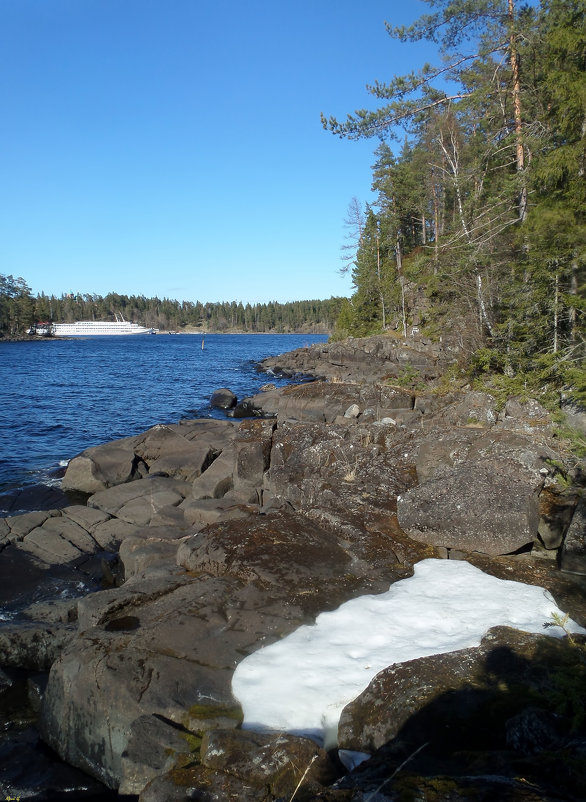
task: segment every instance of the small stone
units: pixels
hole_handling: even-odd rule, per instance
[[[360,413],[359,405],[355,404],[351,404],[346,410],[343,417],[348,418],[357,418]]]

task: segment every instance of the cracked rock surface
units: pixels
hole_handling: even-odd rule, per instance
[[[397,722],[390,728],[375,699],[365,696],[344,719],[343,744],[362,751],[390,749],[393,759],[367,762],[378,767],[369,779],[364,768],[336,781],[344,771],[335,757],[297,736],[240,730],[242,710],[231,692],[232,671],[245,656],[360,594],[385,592],[391,583],[411,575],[414,563],[429,556],[466,559],[492,574],[546,587],[578,623],[586,622],[581,574],[585,571],[576,495],[558,488],[555,473],[563,463],[544,411],[517,401],[498,411],[491,396],[463,391],[440,396],[391,385],[408,359],[432,379],[450,359],[449,353],[415,344],[372,343],[311,347],[292,359],[276,359],[270,368],[335,376],[336,382],[313,382],[258,394],[247,406],[254,418],[183,421],[85,451],[70,462],[63,485],[88,496],[87,503],[0,519],[0,567],[9,619],[0,625],[0,664],[11,669],[49,673],[39,715],[42,737],[65,761],[120,793],[153,799],[190,799],[193,788],[206,799],[273,800],[290,797],[301,780],[298,799],[360,799],[391,764],[395,767],[406,757]],[[410,716],[452,687],[449,669],[421,699],[409,688]],[[406,668],[406,676],[430,688],[436,668],[424,663]],[[465,685],[483,657],[479,653],[458,662],[458,688]],[[546,724],[521,708],[512,731]],[[564,554],[568,573],[558,570],[557,554]],[[394,704],[400,706],[400,695],[389,679]]]

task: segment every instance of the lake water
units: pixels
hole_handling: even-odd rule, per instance
[[[158,423],[173,423],[185,418],[222,416],[209,407],[211,392],[221,387],[228,387],[240,398],[253,394],[268,380],[280,385],[286,382],[256,371],[255,366],[261,359],[328,339],[326,335],[206,335],[203,351],[201,336],[188,335],[106,337],[30,342],[0,343],[0,492],[33,484],[56,482],[55,473],[61,465],[87,447],[138,433]]]

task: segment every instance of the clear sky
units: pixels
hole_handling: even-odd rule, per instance
[[[196,301],[288,301],[351,294],[350,280],[339,276],[346,210],[353,196],[368,201],[375,141],[348,142],[322,130],[319,112],[341,118],[358,108],[374,106],[365,84],[407,72],[433,57],[424,44],[403,45],[388,38],[383,22],[408,23],[428,9],[422,2],[391,0],[113,0],[0,0],[0,85],[3,121],[0,127],[0,273],[23,277],[35,293],[122,293]]]

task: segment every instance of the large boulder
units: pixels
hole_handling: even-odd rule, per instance
[[[131,437],[87,449],[70,461],[62,481],[62,490],[76,491],[91,494],[112,486],[131,481],[138,477],[146,475],[147,469],[136,455],[134,451],[135,438]]]
[[[207,439],[202,438],[201,442],[199,438],[191,440],[184,437],[182,431],[177,427],[159,425],[152,428],[143,436],[136,439],[134,449],[135,453],[148,467],[150,474],[159,474],[187,481],[191,481],[202,473],[213,461],[218,452]]]
[[[525,794],[508,796],[521,776],[534,793],[529,799],[575,799],[586,778],[580,759],[586,749],[586,731],[582,709],[584,636],[575,636],[573,641],[526,633],[504,627],[495,627],[488,632],[478,647],[425,657],[388,667],[374,678],[367,689],[344,709],[339,724],[339,744],[352,755],[373,756],[337,786],[356,791],[382,784],[390,798],[397,798],[401,789],[414,786],[425,789],[441,786],[450,790],[450,799],[497,798],[526,799]],[[461,790],[451,778],[466,778],[467,791]],[[497,768],[501,791],[497,792],[491,781]]]
[[[220,388],[212,393],[210,400],[210,405],[212,408],[223,409],[230,409],[237,404],[237,396],[232,391],[227,388]]]
[[[531,472],[522,469],[517,462],[501,459],[488,461],[472,461],[436,472],[430,479],[400,495],[397,500],[397,516],[401,528],[413,539],[438,546],[467,552],[478,551],[493,555],[510,553],[532,543],[537,535],[539,519],[538,495],[542,482],[537,481]]]

